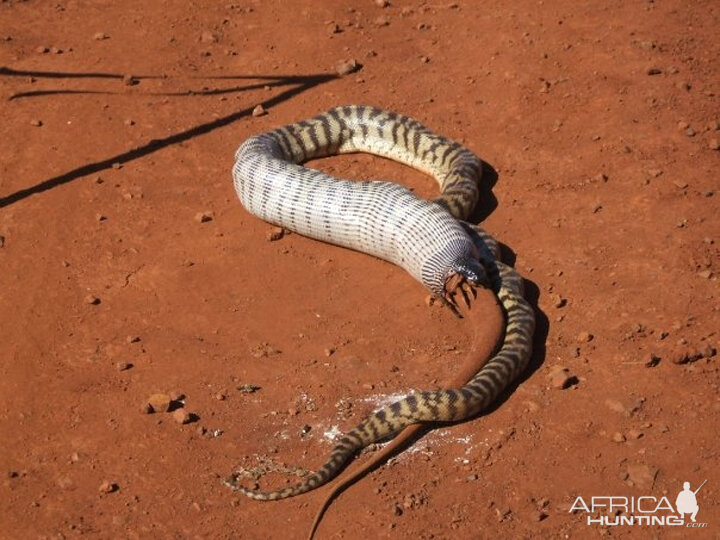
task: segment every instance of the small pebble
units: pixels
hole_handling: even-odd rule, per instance
[[[336,63],[335,68],[336,73],[340,76],[344,76],[358,71],[362,68],[362,64],[360,64],[355,58],[347,60],[342,60]]]
[[[97,213],[95,216],[96,220],[99,222],[105,221],[107,220],[107,216],[103,215],[104,214]]]
[[[129,370],[132,366],[132,364],[124,361],[120,361],[116,363],[116,369],[119,371],[124,371]]]
[[[640,431],[635,429],[631,429],[627,434],[628,438],[636,440],[641,438],[645,435]]]
[[[376,7],[377,6],[383,8],[390,6],[390,4],[389,0],[375,0]]]
[[[583,331],[578,334],[577,339],[578,342],[585,343],[592,341],[594,337],[592,334],[586,331]]]
[[[427,56],[421,56],[420,59],[421,62],[424,63],[428,63],[430,62],[430,58]]]
[[[0,235],[0,248],[3,248],[5,244],[5,237],[2,235]]]
[[[615,432],[612,436],[612,440],[617,443],[621,443],[626,441],[626,437],[621,433],[619,432]]]
[[[126,337],[126,343],[130,344],[140,342],[141,340],[142,339],[138,336],[131,335]]]
[[[195,220],[199,223],[205,223],[213,220],[214,216],[214,212],[210,211],[203,211],[205,212],[200,212],[196,213],[195,218]]]
[[[96,32],[93,37],[93,39],[100,41],[109,39],[109,37],[106,33],[102,32]]]
[[[139,82],[133,75],[127,74],[125,75],[124,75],[122,80],[123,82],[126,86],[133,86],[139,84]]]
[[[44,54],[49,52],[49,48],[45,46],[39,46],[34,50],[39,54]]]
[[[703,270],[697,273],[698,276],[704,279],[708,279],[712,277],[712,271],[708,269],[704,270]]]
[[[85,303],[92,305],[97,305],[101,303],[101,300],[97,297],[93,295],[89,294],[84,299]]]
[[[274,227],[267,232],[266,236],[267,240],[271,242],[280,240],[284,237],[285,233],[284,229],[281,227]]]
[[[662,69],[655,67],[651,67],[647,69],[646,73],[650,76],[662,74]]]
[[[119,489],[119,486],[115,483],[104,480],[98,489],[100,493],[107,494],[113,493]]]
[[[29,124],[35,127],[40,127],[44,124],[43,123],[41,120],[37,119],[32,119]]]
[[[323,350],[326,357],[330,357],[335,351],[335,349],[333,348],[327,348]]]
[[[176,423],[181,424],[188,424],[191,420],[191,414],[183,408],[180,408],[175,410],[172,414],[173,419]]]
[[[390,18],[386,16],[379,16],[381,17],[377,17],[374,21],[375,26],[381,27],[390,25]]]
[[[535,521],[539,522],[547,518],[548,516],[547,512],[541,511],[536,511],[532,513],[532,519]]]
[[[686,136],[690,137],[694,137],[696,134],[695,130],[691,127],[688,127],[685,131]]]
[[[715,151],[720,150],[720,140],[716,138],[713,138],[708,141],[708,148]]]
[[[140,407],[140,410],[141,414],[152,414],[154,411],[152,406],[147,402],[143,402]]]
[[[201,33],[200,40],[201,42],[206,44],[215,43],[218,41],[218,37],[213,32],[209,31],[204,31]]]
[[[172,401],[168,394],[161,393],[157,393],[152,395],[147,399],[147,403],[151,406],[154,412],[168,412]]]
[[[260,117],[266,115],[267,113],[266,109],[260,104],[257,104],[259,105],[255,106],[252,112],[252,116],[255,117]]]
[[[685,121],[679,121],[677,124],[677,126],[678,130],[682,131],[687,129],[689,126],[689,124]]]

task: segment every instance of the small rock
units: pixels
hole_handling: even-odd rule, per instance
[[[362,68],[362,64],[360,64],[355,58],[347,60],[342,60],[336,63],[335,68],[336,73],[340,76],[344,76],[358,71]]]
[[[138,336],[131,335],[126,337],[126,343],[130,344],[140,342],[141,340],[142,339]]]
[[[30,125],[34,126],[35,127],[40,127],[44,124],[43,123],[41,120],[37,119],[34,119],[30,120]]]
[[[86,295],[84,299],[85,303],[92,305],[97,305],[101,303],[101,300],[97,297],[91,294],[87,295]]]
[[[708,269],[700,271],[696,274],[700,277],[704,279],[708,279],[712,277],[712,271]]]
[[[51,48],[50,46],[50,53],[55,54],[61,54],[64,52],[63,49],[56,46],[52,46]]]
[[[109,39],[109,37],[106,33],[102,32],[97,32],[93,35],[93,39],[98,41],[105,40]]]
[[[329,27],[329,33],[331,34],[335,34],[342,33],[342,28],[336,23],[331,23]]]
[[[720,150],[720,141],[716,138],[711,138],[708,142],[708,148],[715,151]]]
[[[124,75],[122,80],[124,85],[129,86],[133,86],[139,84],[139,81],[133,75],[127,74],[125,75]]]
[[[626,437],[621,433],[619,432],[615,432],[612,436],[612,440],[617,443],[621,443],[626,441]]]
[[[127,119],[125,120],[124,121],[124,125],[129,127],[135,125],[135,121],[131,119]]]
[[[539,522],[542,521],[548,517],[547,513],[543,511],[533,511],[531,515],[533,521]]]
[[[146,401],[141,404],[140,409],[141,414],[152,414],[154,411],[152,406]]]
[[[214,216],[214,212],[210,211],[203,211],[205,212],[200,212],[196,213],[195,218],[196,221],[200,223],[205,223],[213,220]]]
[[[335,349],[333,348],[327,348],[323,350],[326,357],[330,357],[333,353],[334,355]]]
[[[386,7],[390,6],[390,4],[389,0],[375,0],[375,5],[382,8],[386,8]]]
[[[36,46],[35,52],[39,54],[44,54],[49,52],[49,48],[45,46],[38,46],[37,48]]]
[[[267,240],[271,242],[280,240],[284,237],[285,233],[284,229],[281,227],[274,227],[269,231],[267,232],[266,236]]]
[[[373,22],[374,22],[375,26],[380,27],[386,26],[390,25],[390,18],[386,16],[381,16],[376,18]]]
[[[97,213],[95,216],[96,220],[99,222],[105,221],[107,220],[107,216],[103,215],[104,214]]]
[[[180,408],[175,410],[172,414],[173,419],[176,423],[181,424],[186,424],[190,422],[192,417],[190,413],[183,408]]]
[[[183,393],[179,391],[175,390],[169,393],[170,398],[173,402],[177,402],[182,401],[186,397],[184,393]]]
[[[437,299],[435,296],[431,295],[427,295],[424,300],[426,305],[426,306],[431,307],[436,304]]]
[[[428,63],[430,62],[430,58],[427,56],[423,56],[425,55],[421,56],[420,57],[420,61],[423,63]]]
[[[562,371],[558,371],[551,376],[551,383],[552,387],[558,389],[563,390],[575,385],[579,382],[577,377],[564,370],[560,370]]]
[[[3,248],[5,244],[5,236],[1,235],[0,236],[0,248]]]
[[[629,415],[629,411],[620,401],[613,399],[606,399],[605,402],[606,406],[615,412],[626,415]]]
[[[237,387],[237,389],[242,393],[248,394],[253,393],[261,389],[261,387],[257,385],[251,384],[244,384]]]
[[[636,440],[641,438],[645,435],[640,431],[635,429],[631,429],[627,434],[628,438]]]
[[[690,137],[694,137],[696,134],[695,130],[691,127],[688,127],[685,131],[686,136]]]
[[[252,116],[255,117],[260,117],[266,115],[267,113],[266,109],[260,104],[257,104],[259,105],[255,106],[252,112]]]
[[[642,464],[640,465],[630,465],[627,467],[628,479],[634,483],[637,486],[644,490],[650,490],[653,486],[658,472],[657,468]]]
[[[122,164],[119,162],[113,162],[111,166],[113,169],[118,170],[122,168]]]
[[[557,308],[561,308],[567,305],[567,299],[563,298],[559,294],[555,294],[552,298],[553,298],[553,307]]]
[[[592,341],[594,337],[592,334],[586,331],[583,331],[578,334],[577,338],[578,342],[582,343],[586,343]]]
[[[211,43],[215,43],[219,40],[218,39],[217,35],[210,31],[203,31],[200,37],[200,41],[207,44]]]
[[[693,348],[682,350],[673,354],[672,358],[672,362],[679,365],[694,362],[701,359],[703,357],[703,353]]]
[[[673,181],[673,183],[676,187],[680,189],[684,189],[688,187],[688,186],[687,182],[680,180],[677,180]]]
[[[662,74],[662,69],[655,67],[651,67],[646,70],[647,75],[651,76],[656,75]]]
[[[396,516],[401,516],[403,513],[403,509],[399,504],[395,503],[394,506],[393,510],[393,514]]]
[[[224,393],[220,392],[219,392],[215,394],[215,399],[219,401],[224,401],[227,397]]]
[[[129,370],[132,366],[132,364],[128,362],[122,361],[118,361],[115,366],[118,371],[124,371]]]
[[[653,169],[649,169],[646,171],[649,176],[653,178],[657,178],[663,174],[663,170],[655,168],[651,168]]]
[[[119,489],[119,486],[115,483],[104,480],[98,489],[100,493],[107,494],[113,493]]]
[[[678,130],[682,131],[686,130],[689,126],[689,124],[685,121],[679,121],[677,124],[677,126]]]
[[[651,368],[655,367],[660,364],[661,359],[662,358],[653,353],[650,354],[650,358],[645,364],[645,366]]]
[[[152,395],[147,399],[147,403],[151,406],[154,412],[168,412],[172,401],[168,394],[161,393],[157,393]]]

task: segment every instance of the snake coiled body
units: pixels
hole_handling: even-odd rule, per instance
[[[535,322],[533,310],[523,296],[523,278],[497,259],[497,243],[485,232],[460,220],[467,219],[478,199],[482,162],[476,155],[459,144],[436,134],[412,118],[371,107],[349,105],[248,139],[238,149],[233,170],[234,185],[241,202],[252,213],[265,220],[304,235],[371,254],[401,266],[439,298],[452,305],[453,283],[461,282],[492,287],[506,312],[506,334],[498,351],[470,381],[461,388],[415,393],[375,412],[341,437],[323,466],[296,485],[270,492],[255,491],[236,485],[236,478],[229,484],[253,499],[272,500],[293,496],[313,489],[331,480],[354,454],[368,445],[389,436],[416,422],[460,421],[481,412],[525,368],[531,355]],[[441,196],[433,201],[422,200],[404,187],[387,182],[354,182],[338,179],[299,165],[310,159],[347,152],[367,152],[408,164],[433,176],[440,184]]]

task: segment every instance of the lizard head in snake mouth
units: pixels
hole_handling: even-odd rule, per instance
[[[470,298],[476,298],[476,287],[489,287],[489,280],[485,269],[477,259],[473,257],[469,257],[456,261],[450,268],[444,284],[444,294],[440,296],[444,304],[451,309],[454,314],[460,318],[463,318],[458,309],[458,297],[463,299],[467,307],[470,307]]]

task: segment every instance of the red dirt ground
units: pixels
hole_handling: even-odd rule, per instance
[[[537,351],[523,379],[484,417],[433,432],[336,499],[320,527],[319,538],[639,537],[718,538],[720,534],[719,383],[718,212],[720,7],[715,1],[497,2],[392,0],[384,9],[372,1],[104,2],[0,2],[0,94],[3,105],[0,153],[0,520],[3,538],[64,538],[82,534],[103,538],[302,538],[325,491],[275,503],[251,502],[220,482],[238,466],[253,467],[263,455],[281,464],[317,467],[333,444],[324,434],[333,426],[348,429],[385,396],[433,387],[450,378],[470,352],[472,330],[441,308],[426,308],[423,288],[400,269],[376,259],[294,235],[269,243],[269,226],[246,212],[235,198],[230,175],[234,151],[245,137],[343,104],[366,103],[408,114],[471,147],[498,172],[485,226],[510,248],[538,311]],[[707,479],[698,496],[701,531],[678,526],[598,526],[582,511],[568,512],[578,496],[675,497],[687,480],[694,489]],[[437,188],[419,173],[381,159],[357,155],[311,163],[341,177],[393,179],[430,198]],[[196,421],[180,426],[167,414],[141,415],[140,404],[153,392],[181,392]],[[567,390],[553,389],[549,375],[561,365],[579,380]],[[353,59],[364,65],[358,73],[334,78],[336,62]],[[255,118],[249,111],[262,102],[269,114]],[[237,390],[244,383],[262,387],[253,394]],[[214,213],[209,222],[195,220],[202,211]],[[110,494],[98,490],[104,481],[116,487]]]

